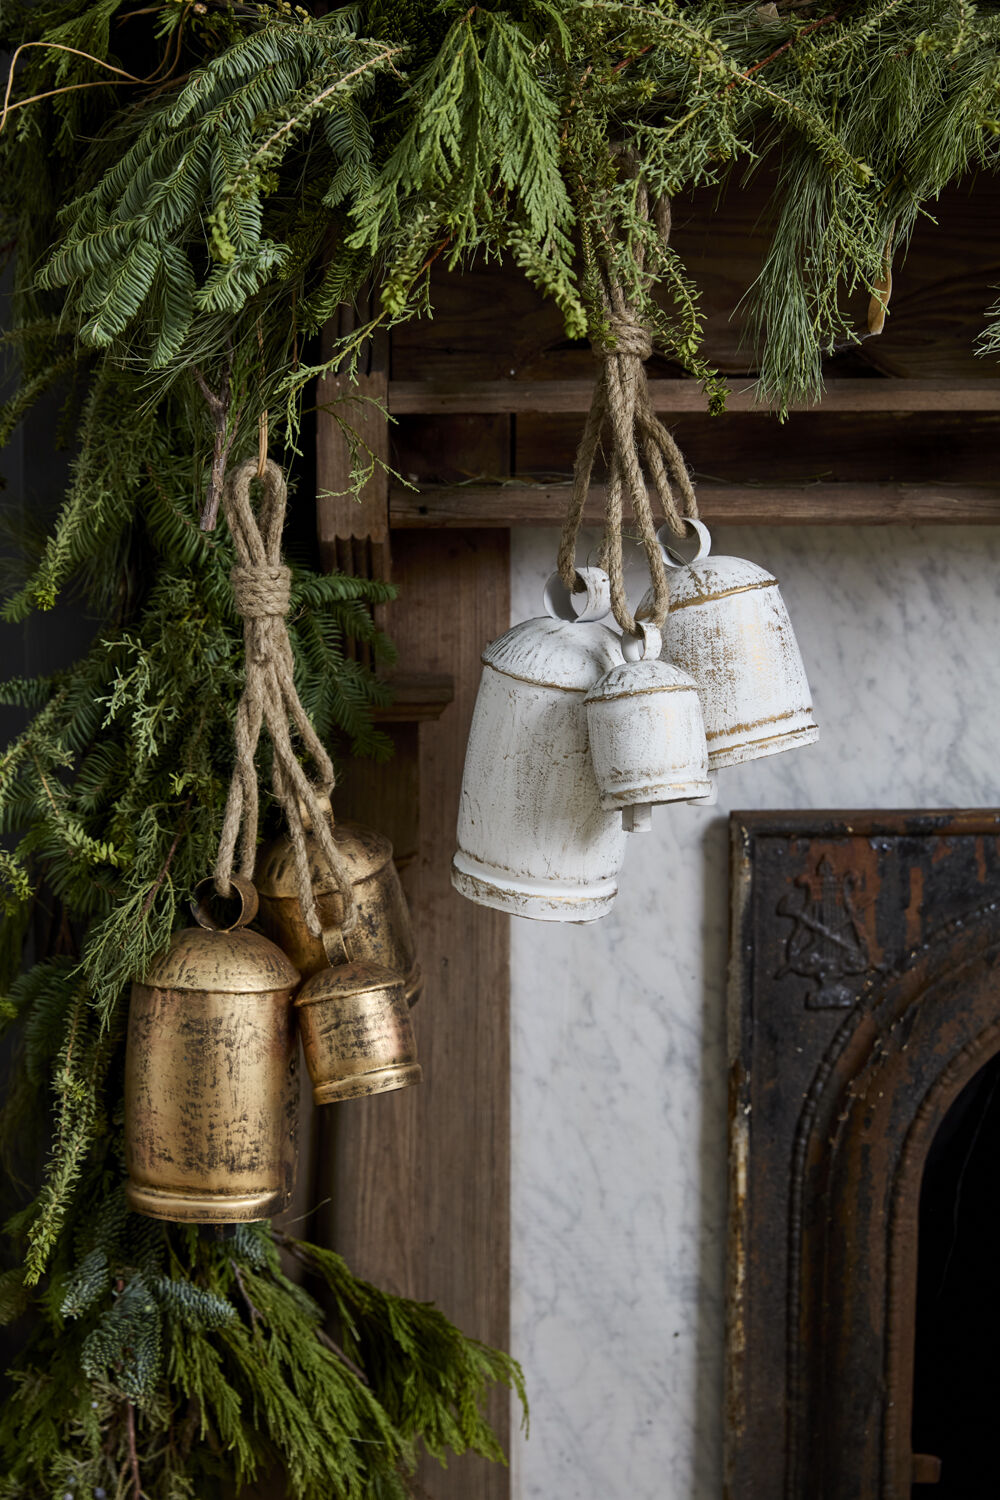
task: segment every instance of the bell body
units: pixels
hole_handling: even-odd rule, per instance
[[[403,975],[408,1003],[412,1005],[420,994],[422,979],[416,960],[411,921],[389,840],[373,830],[348,822],[334,823],[332,833],[350,874],[358,911],[358,925],[343,939],[349,960],[385,966]],[[298,900],[292,846],[287,835],[279,836],[260,852],[255,878],[260,900],[259,919],[267,935],[281,947],[306,979],[330,964],[321,939],[310,934]],[[315,841],[307,836],[311,878],[319,917],[324,928],[340,929],[343,919],[343,901]]]
[[[701,699],[710,771],[813,743],[818,737],[808,682],[792,626],[775,578],[763,568],[739,558],[711,555],[674,570],[670,577],[670,602],[664,657],[695,679]]]
[[[313,1088],[314,1103],[322,1104],[391,1091],[420,1081],[421,1075],[403,978],[397,972],[375,965],[350,962],[321,970],[305,983],[295,999],[304,1053]]]
[[[468,741],[451,883],[472,901],[521,916],[553,921],[590,921],[606,915],[614,900],[625,848],[621,817],[603,807],[590,754],[586,702],[587,691],[621,658],[616,636],[602,624],[541,618],[520,623],[488,646],[482,657],[484,668]]]
[[[284,954],[262,935],[241,929],[222,933],[195,927],[175,934],[167,951],[131,992],[125,1070],[126,1197],[131,1209],[162,1219],[208,1223],[245,1222],[269,1218],[288,1204],[294,1183],[298,1103],[297,1049],[291,996],[300,976]]]
[[[655,627],[642,625],[646,652],[642,659],[625,659],[612,668],[590,691],[586,698],[591,753],[603,808],[611,810],[684,800],[709,794],[705,731],[696,683],[676,666],[658,659],[662,639]],[[632,638],[626,638],[622,645],[627,652]]]

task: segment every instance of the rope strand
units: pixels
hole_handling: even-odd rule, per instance
[[[221,896],[229,896],[236,849],[239,842],[239,873],[251,880],[255,864],[259,803],[255,756],[261,730],[266,725],[273,747],[273,789],[287,820],[293,850],[298,896],[309,931],[318,938],[322,931],[310,874],[306,830],[312,834],[330,870],[344,905],[343,931],[350,931],[358,919],[350,874],[336,844],[326,807],[335,779],[332,761],[301,705],[294,684],[294,661],[286,623],[290,600],[291,571],[281,560],[281,542],[288,491],[280,468],[268,458],[260,476],[258,457],[244,462],[227,477],[222,496],[223,511],[233,537],[238,561],[230,572],[236,607],[244,622],[246,680],[234,727],[236,759],[226,806],[215,870],[215,885]],[[291,723],[318,772],[318,781],[311,780],[303,769],[292,740]],[[259,478],[262,497],[256,517],[250,499],[251,482]]]
[[[577,588],[576,546],[597,452],[605,424],[611,427],[604,530],[598,563],[609,575],[613,617],[628,634],[636,633],[636,621],[628,607],[625,584],[622,531],[626,496],[640,535],[653,587],[652,623],[662,628],[669,606],[668,584],[643,465],[643,458],[665,518],[675,532],[683,535],[685,519],[698,517],[697,500],[684,460],[674,439],[653,411],[644,364],[652,352],[652,338],[628,300],[611,266],[606,261],[602,277],[609,340],[600,350],[601,366],[575,460],[572,493],[560,541],[557,566],[564,585],[572,591]],[[652,204],[652,218],[665,245],[671,224],[670,202],[662,197]],[[650,218],[649,194],[641,178],[636,184],[636,203],[642,217]],[[637,268],[641,273],[644,257],[641,244],[636,251]]]

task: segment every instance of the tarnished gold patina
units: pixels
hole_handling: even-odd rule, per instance
[[[297,1053],[292,995],[300,975],[282,951],[261,934],[241,929],[224,932],[197,927],[175,933],[168,949],[131,993],[125,1072],[125,1148],[129,1178],[125,1192],[131,1209],[162,1219],[208,1223],[259,1221],[280,1211],[290,1199],[295,1173],[298,1102]]]
[[[334,825],[334,838],[350,872],[358,913],[357,927],[343,937],[341,950],[348,961],[381,965],[403,976],[407,1001],[411,1006],[419,996],[423,981],[417,964],[410,916],[392,856],[392,845],[386,837],[358,824],[343,822]],[[263,849],[258,859],[255,879],[260,898],[260,922],[268,936],[278,943],[306,979],[336,960],[345,906],[313,838],[307,838],[311,878],[319,916],[325,930],[326,944],[309,932],[297,897],[293,853],[290,839],[282,834]]]
[[[403,977],[387,968],[365,963],[350,962],[321,970],[304,984],[295,1000],[306,1062],[313,1084],[314,1102],[321,1104],[385,1092],[419,1082],[421,1076]]]

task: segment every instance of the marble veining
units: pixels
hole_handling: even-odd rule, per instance
[[[798,636],[821,729],[819,744],[720,773],[717,807],[656,809],[652,833],[631,836],[619,897],[610,917],[586,927],[512,921],[513,1101],[513,1351],[524,1364],[532,1403],[531,1440],[516,1439],[512,1459],[517,1500],[719,1500],[721,1490],[726,1115],[724,997],[728,921],[727,818],[730,809],[988,806],[1000,802],[995,747],[1000,731],[1000,530],[992,528],[879,528],[719,529],[713,550],[749,558],[777,573]],[[541,612],[540,592],[556,553],[555,532],[515,531],[512,556],[513,622]]]

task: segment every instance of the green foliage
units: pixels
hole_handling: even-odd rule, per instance
[[[0,1112],[0,1143],[13,1210],[0,1286],[0,1320],[33,1312],[34,1330],[0,1418],[1,1500],[98,1489],[121,1497],[140,1484],[150,1500],[207,1500],[279,1468],[296,1496],[401,1497],[416,1447],[500,1456],[480,1406],[491,1383],[521,1384],[516,1365],[459,1334],[441,1315],[359,1283],[332,1251],[287,1240],[334,1306],[341,1345],[330,1340],[317,1302],[287,1278],[268,1228],[239,1225],[231,1239],[168,1227],[127,1213],[122,1196],[122,1045],[126,990],[181,920],[192,885],[212,864],[232,761],[232,722],[242,684],[228,535],[198,525],[213,452],[234,463],[256,451],[259,417],[267,411],[271,449],[293,469],[308,382],[331,365],[350,367],[372,326],[355,330],[321,363],[313,335],[371,279],[382,325],[430,311],[430,268],[503,256],[559,306],[570,338],[611,336],[601,285],[609,270],[652,332],[656,349],[702,383],[715,410],[726,388],[705,361],[698,286],[643,212],[633,164],[656,197],[727,184],[766,166],[775,180],[766,261],[748,296],[761,392],[778,404],[820,393],[823,355],[858,336],[844,309],[850,290],[875,287],[945,185],[996,164],[1000,141],[1000,12],[994,0],[857,0],[829,9],[800,0],[734,8],[720,0],[501,0],[325,5],[164,0],[139,10],[112,0],[4,0],[0,47],[21,47],[0,143],[0,241],[16,246],[14,317],[4,343],[18,373],[0,422],[2,444],[43,397],[60,401],[59,431],[73,458],[61,509],[44,539],[24,538],[21,576],[6,598],[5,619],[16,623],[74,593],[95,621],[76,664],[52,678],[4,684],[0,701],[25,707],[30,720],[0,758],[0,1028],[12,1032],[21,1060]],[[319,731],[359,754],[385,753],[370,712],[385,692],[348,642],[387,650],[370,617],[386,588],[317,572],[295,566],[290,627],[300,698]],[[359,491],[377,460],[355,442],[353,488]],[[36,964],[19,974],[23,946],[46,929]],[[981,348],[1000,348],[996,307]]]
[[[1000,20],[994,0],[863,0],[831,10],[797,3],[732,8],[721,0],[637,4],[619,0],[526,0],[470,6],[451,0],[414,8],[379,0],[325,11],[278,3],[234,9],[215,0],[197,17],[167,0],[123,31],[108,0],[13,9],[9,36],[79,48],[90,59],[37,46],[22,57],[12,115],[0,145],[11,184],[38,170],[40,142],[56,145],[41,176],[63,211],[53,233],[24,220],[25,194],[7,188],[8,210],[26,247],[38,314],[58,307],[16,402],[22,404],[64,371],[68,338],[144,369],[155,391],[189,383],[192,359],[214,367],[230,348],[237,369],[266,368],[273,399],[298,393],[316,367],[301,363],[302,341],[371,275],[380,284],[383,323],[429,309],[429,269],[438,258],[456,268],[475,255],[509,257],[562,310],[571,338],[605,330],[596,263],[610,260],[665,354],[706,384],[715,409],[725,393],[704,362],[697,291],[678,258],[652,238],[620,163],[635,160],[654,192],[675,195],[774,164],[770,252],[749,297],[763,394],[779,403],[820,393],[822,356],[858,335],[845,314],[845,292],[878,283],[887,259],[903,254],[914,224],[944,187],[972,169],[995,167],[1000,140]],[[59,87],[68,91],[19,112],[19,97]],[[364,336],[361,329],[335,350],[335,361],[352,360]],[[246,390],[247,419],[255,418],[267,392]],[[110,95],[123,105],[106,121]]]

